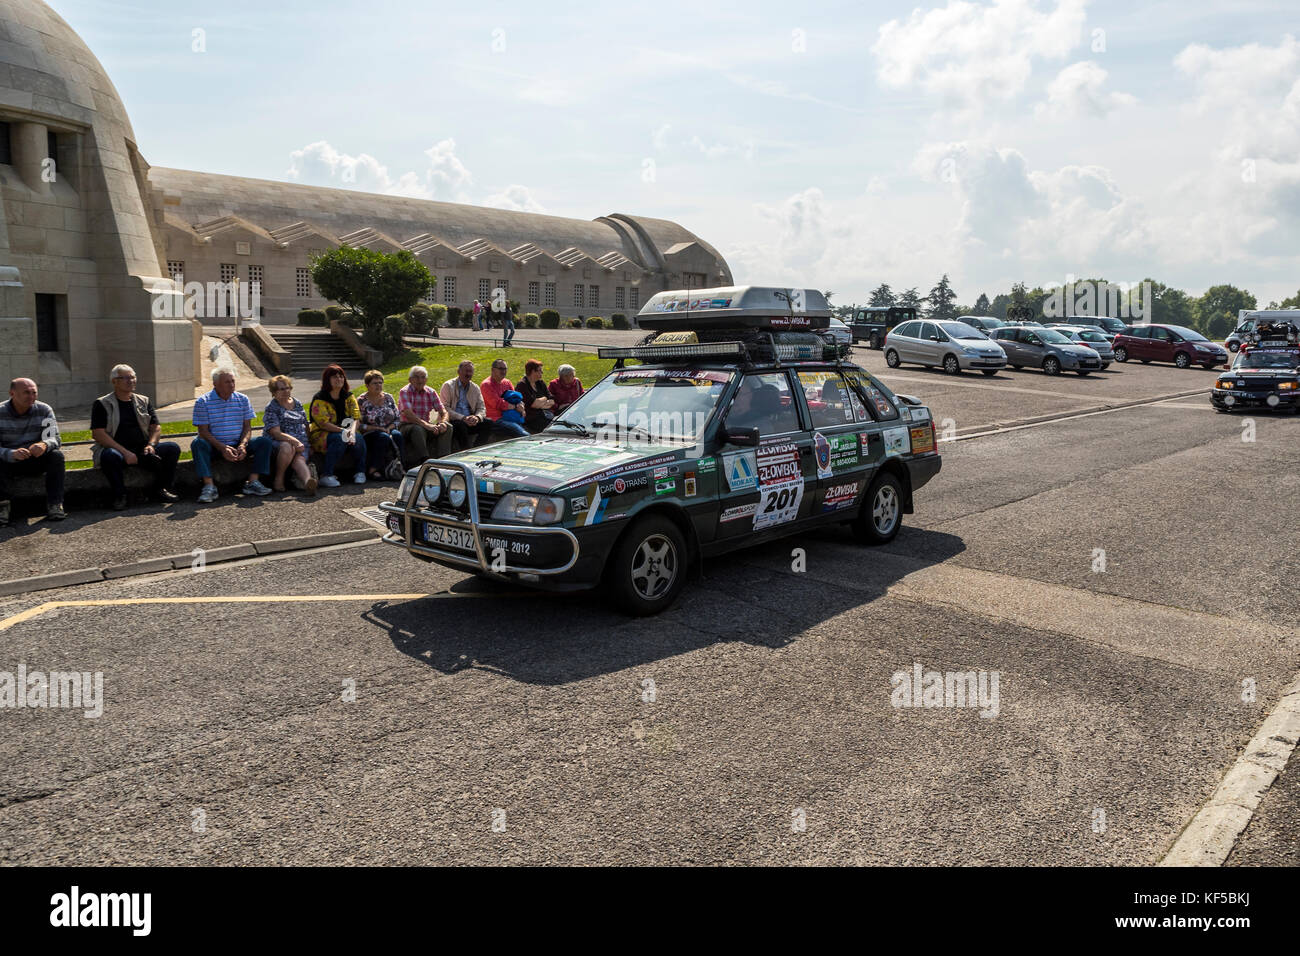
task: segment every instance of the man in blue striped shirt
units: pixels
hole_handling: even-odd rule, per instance
[[[65,466],[55,414],[48,404],[37,401],[38,387],[32,379],[18,378],[12,381],[9,388],[9,400],[0,404],[0,527],[8,526],[10,518],[10,504],[6,481],[10,476],[44,474],[47,505],[47,520],[58,521],[67,516],[62,507],[64,487]]]
[[[218,491],[212,477],[211,462],[214,454],[231,463],[252,459],[253,470],[243,488],[243,493],[264,496],[272,491],[259,480],[261,475],[270,474],[273,440],[265,435],[250,440],[254,415],[250,400],[242,393],[235,391],[235,372],[227,367],[218,367],[212,371],[213,389],[195,401],[192,419],[199,436],[191,443],[195,472],[204,481],[198,502],[209,503],[217,499]]]

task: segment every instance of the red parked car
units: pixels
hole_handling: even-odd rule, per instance
[[[1180,368],[1187,368],[1196,363],[1208,369],[1227,363],[1228,351],[1194,330],[1179,325],[1132,325],[1116,336],[1111,344],[1116,361],[1123,363],[1134,358],[1146,364],[1152,361],[1170,362]]]

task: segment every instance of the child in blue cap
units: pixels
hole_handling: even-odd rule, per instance
[[[516,390],[508,390],[502,394],[502,400],[508,407],[501,415],[501,421],[516,424],[522,428],[525,424],[525,416],[522,409],[523,395]]]

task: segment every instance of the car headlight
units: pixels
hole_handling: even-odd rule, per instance
[[[464,475],[459,473],[452,476],[447,485],[447,498],[450,505],[454,508],[461,508],[465,502],[467,491],[466,481]]]
[[[1215,347],[1199,344],[1195,344],[1194,347],[1196,351],[1211,352],[1216,351]]]
[[[397,494],[397,501],[405,506],[408,500],[414,485],[415,478],[409,475],[405,475],[400,483]]]
[[[442,480],[440,475],[436,470],[430,469],[426,474],[421,492],[424,499],[428,504],[432,504],[436,502],[442,494],[443,486]]]
[[[495,519],[503,519],[527,522],[542,525],[556,523],[562,518],[564,505],[562,498],[522,492],[509,492],[502,497],[494,508],[491,517]]]
[[[1300,387],[1300,383],[1292,381],[1278,383],[1277,387],[1279,391],[1284,390],[1296,390]]]
[[[1221,389],[1232,389],[1234,386],[1234,382],[1221,380],[1216,382],[1215,387]]]

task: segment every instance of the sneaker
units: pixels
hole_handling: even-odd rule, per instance
[[[317,490],[318,482],[317,478],[314,475],[309,477],[303,489],[308,496],[314,496]]]
[[[199,503],[211,503],[216,501],[218,497],[218,491],[214,483],[204,485],[197,499]]]
[[[363,472],[359,472],[354,475],[354,480],[353,478],[355,484],[365,484],[367,479],[365,474]]]
[[[155,499],[164,502],[174,502],[179,500],[180,496],[173,491],[167,488],[159,488],[154,494]]]
[[[244,494],[251,494],[259,496],[265,496],[271,494],[271,489],[267,487],[258,480],[252,480],[245,483],[242,490]]]
[[[61,521],[65,519],[67,515],[61,504],[54,504],[47,509],[46,521]]]
[[[115,497],[112,503],[112,509],[116,511],[124,511],[127,507],[127,498],[124,494],[119,496]]]
[[[322,487],[333,488],[341,486],[338,478],[332,475],[328,475],[318,480],[318,484]]]

